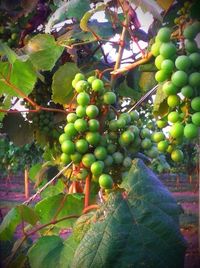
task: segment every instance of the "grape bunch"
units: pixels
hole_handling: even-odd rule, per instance
[[[160,29],[157,34],[155,41],[151,48],[152,53],[155,57],[155,65],[158,70],[155,75],[155,79],[162,87],[162,92],[167,96],[168,113],[163,119],[159,118],[157,124],[161,129],[169,125],[169,138],[159,142],[157,146],[164,152],[169,152],[173,161],[182,161],[183,157],[183,152],[178,147],[184,138],[190,141],[196,139],[198,136],[198,129],[200,125],[200,51],[195,40],[195,38],[200,31],[200,22],[197,21],[185,26],[182,35],[181,40],[171,40],[171,32],[169,28],[165,27]]]
[[[87,176],[91,176],[93,181],[98,181],[101,188],[105,189],[109,189],[113,187],[113,182],[119,181],[120,174],[124,174],[130,169],[132,162],[132,158],[136,156],[138,152],[142,152],[149,157],[155,157],[159,154],[152,137],[152,131],[145,127],[140,127],[139,115],[137,111],[132,111],[129,113],[119,113],[112,108],[115,103],[117,98],[115,93],[105,87],[103,81],[94,76],[89,77],[87,80],[83,74],[77,73],[72,83],[76,93],[76,106],[74,111],[69,112],[66,119],[67,121],[64,131],[59,138],[62,153],[60,158],[62,163],[66,165],[73,162],[73,171],[72,178],[77,179],[84,180]]]

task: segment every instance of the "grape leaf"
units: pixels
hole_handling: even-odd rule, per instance
[[[9,110],[12,105],[12,103],[11,96],[7,95],[5,95],[3,100],[4,101],[0,102],[0,109]],[[0,113],[0,122],[2,121],[6,114],[7,113],[1,112]]]
[[[60,46],[57,45],[53,36],[52,35],[44,34],[39,34],[30,39],[26,47],[26,50],[28,53],[30,60],[36,69],[46,71],[51,70],[62,53],[64,48]]]
[[[46,236],[39,238],[37,242],[30,248],[28,252],[28,256],[31,267],[32,268],[47,268],[51,267],[66,268],[70,268],[72,257],[73,259],[74,252],[77,246],[77,242],[73,239],[73,235],[72,235],[65,241],[64,241],[58,236]]]
[[[169,107],[167,104],[167,95],[163,92],[162,87],[163,86],[159,86],[157,90],[153,106],[153,113],[155,117],[160,117],[158,116],[162,117],[166,115],[168,113]]]
[[[3,120],[3,128],[5,133],[7,133],[10,139],[15,145],[20,146],[31,143],[33,140],[33,130],[31,126],[24,118],[20,113],[10,113],[5,116]]]
[[[24,205],[20,205],[16,207],[11,209],[4,218],[3,221],[0,226],[0,239],[4,240],[8,240],[12,238],[14,232],[17,226],[23,221],[30,223],[31,225],[35,225],[39,218],[38,217],[34,210]]]
[[[8,85],[5,80],[9,77],[9,81],[13,86],[18,88],[19,89],[26,95],[30,94],[36,82],[37,78],[36,72],[35,71],[30,61],[24,61],[26,62],[21,61],[17,58],[14,63],[12,65],[7,62],[0,62],[0,94],[3,93],[9,94],[10,96],[14,96],[21,97],[21,93],[15,91],[12,86]]]
[[[79,0],[70,0],[66,2],[63,2],[57,10],[51,15],[45,28],[45,33],[50,33],[51,31],[52,26],[61,20],[63,20],[67,18],[73,18],[73,17],[79,20],[80,20],[85,12],[90,9],[90,4],[89,0],[83,0],[85,1]]]
[[[66,104],[72,99],[73,95],[73,91],[74,91],[71,84],[76,74],[76,73],[80,72],[80,71],[76,65],[75,63],[68,62],[61,66],[60,66],[58,70],[54,73],[53,78],[52,87],[52,91],[53,95],[52,98],[55,103],[64,104]]]
[[[101,4],[99,5],[95,8],[86,12],[82,18],[80,22],[80,27],[82,30],[88,32],[86,31],[90,31],[90,26],[88,24],[89,20],[96,12],[100,11],[105,10],[106,6],[106,4]]]
[[[131,0],[131,2],[135,4],[135,5],[140,7],[141,8],[143,12],[150,12],[154,17],[160,21],[162,21],[162,16],[159,14],[164,10],[155,2],[157,1],[151,0],[142,0],[144,1],[136,0]]]
[[[36,180],[36,176],[39,171],[42,167],[42,164],[41,163],[37,163],[32,166],[31,167],[29,170],[29,177],[32,182],[35,182]]]
[[[8,61],[12,64],[14,63],[17,58],[18,57],[16,53],[5,44],[0,41],[0,54],[2,55],[6,55],[8,59]]]
[[[180,209],[168,190],[162,184],[151,170],[145,166],[142,160],[135,159],[127,177],[125,177],[121,187],[126,190],[123,195],[119,192],[110,194],[107,202],[96,213],[96,221],[87,232],[78,246],[75,253],[72,264],[72,268],[87,267],[107,267],[111,268],[130,267],[140,267],[165,268],[169,267],[173,268],[182,267],[184,262],[185,242],[179,230],[178,221],[178,217],[180,213]]]
[[[154,76],[155,76],[154,72],[146,72],[142,71],[140,77],[139,81],[139,85],[140,87],[142,92],[146,92],[148,91],[156,85],[157,83]]]
[[[127,84],[126,80],[125,80],[121,83],[120,83],[116,90],[118,92],[119,96],[132,98],[137,101],[138,100],[139,100],[142,94],[138,91],[133,88],[129,87]]]
[[[81,194],[70,194],[68,195],[60,193],[60,194],[55,195],[44,199],[35,205],[35,210],[38,214],[40,218],[41,223],[45,224],[46,223],[50,222],[56,215],[58,220],[59,219],[69,215],[80,215],[83,208],[83,195]],[[68,219],[60,222],[56,224],[57,227],[64,228],[71,227],[75,220],[73,217],[72,219]],[[61,210],[58,214],[58,216],[57,213],[60,207],[62,202],[64,202],[63,206]]]

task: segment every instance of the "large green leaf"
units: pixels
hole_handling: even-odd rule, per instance
[[[149,168],[147,168],[141,160],[135,159],[133,163],[132,167],[128,175],[124,180],[121,186],[127,191],[123,194],[119,193],[113,193],[109,195],[109,199],[101,209],[96,214],[96,223],[93,223],[90,229],[85,235],[79,245],[75,253],[72,265],[73,268],[85,267],[89,268],[96,267],[113,267],[118,268],[125,267],[174,268],[183,267],[184,259],[185,243],[179,230],[178,221],[178,217],[180,210],[171,194],[163,185]]]
[[[26,95],[30,94],[36,82],[37,78],[37,76],[32,64],[30,61],[24,61],[26,62],[21,61],[17,58],[12,65],[10,63],[6,62],[0,62],[0,94],[2,93],[9,94],[12,96],[22,97],[23,96],[19,93],[19,90]],[[9,82],[11,86],[7,84],[6,83],[5,79],[9,80]],[[17,91],[14,88],[20,89]]]
[[[4,218],[3,221],[0,226],[0,239],[3,240],[9,240],[11,239],[16,228],[20,223],[20,222],[24,221],[30,223],[31,225],[35,225],[38,220],[39,219],[37,214],[34,211],[34,210],[24,205],[20,205],[16,207],[11,209]]]
[[[17,58],[18,57],[16,53],[5,44],[0,41],[0,54],[2,55],[6,55],[10,63],[13,64]]]
[[[73,79],[76,74],[76,73],[80,72],[80,71],[76,65],[75,63],[68,62],[63,65],[55,72],[53,76],[52,89],[53,94],[52,98],[55,103],[63,104],[67,104],[67,102],[69,102],[73,96],[73,91],[72,84],[71,84]]]
[[[20,113],[10,113],[5,116],[3,122],[4,132],[7,133],[11,141],[13,141],[14,144],[18,146],[22,146],[26,144],[31,143],[33,140],[33,130],[31,126],[24,118]]]
[[[28,252],[29,264],[30,262],[31,268],[49,268],[53,267],[62,268],[70,268],[71,266],[71,261],[73,257],[74,253],[75,250],[77,246],[77,242],[73,239],[73,235],[72,235],[65,241],[63,241],[60,237],[56,236],[46,236],[39,238],[37,242],[32,246]]]
[[[62,53],[64,48],[57,45],[53,36],[52,35],[44,34],[39,34],[34,37],[28,42],[27,47],[28,54],[32,63],[36,69],[46,71],[51,70]]]
[[[66,195],[61,193],[56,195],[55,195],[44,199],[35,205],[35,210],[38,214],[40,218],[41,223],[45,224],[49,222],[57,215],[56,219],[60,219],[66,216],[71,215],[80,215],[83,208],[83,195],[81,194],[70,194],[66,196]],[[64,228],[71,227],[75,220],[73,217],[72,219],[68,219],[60,222],[55,226],[57,227]],[[63,202],[63,206],[61,210],[60,211],[60,207]]]

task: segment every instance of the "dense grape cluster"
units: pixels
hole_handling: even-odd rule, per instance
[[[156,37],[155,42],[152,46],[151,50],[155,58],[155,64],[158,70],[155,75],[155,78],[159,84],[161,84],[163,93],[167,96],[168,113],[165,118],[160,119],[157,124],[161,128],[166,127],[168,124],[170,126],[169,133],[169,139],[157,140],[158,144],[158,149],[164,152],[169,152],[173,161],[181,161],[183,158],[183,152],[176,147],[182,140],[184,138],[192,140],[198,137],[198,129],[200,125],[200,52],[196,42],[195,38],[200,31],[200,22],[196,21],[186,26],[183,31],[183,39],[179,42],[171,41],[171,32],[169,28],[165,27],[159,30]],[[182,47],[179,48],[180,44]]]
[[[113,180],[119,179],[119,174],[123,174],[130,169],[132,163],[132,159],[138,152],[142,152],[152,159],[158,155],[158,151],[155,144],[151,130],[146,127],[141,128],[141,123],[139,119],[139,115],[137,111],[132,111],[129,113],[119,113],[113,110],[112,106],[116,101],[116,97],[115,93],[109,90],[105,89],[103,81],[94,76],[90,77],[86,80],[83,74],[77,73],[72,83],[76,93],[76,106],[75,110],[67,115],[67,123],[64,128],[64,132],[60,135],[59,140],[62,152],[61,157],[61,162],[66,165],[73,162],[73,173],[72,178],[84,180],[90,173],[94,181],[98,181],[100,186],[104,189],[112,188],[113,184]],[[159,140],[164,140],[164,134]]]

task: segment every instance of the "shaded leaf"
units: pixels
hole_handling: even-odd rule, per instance
[[[64,49],[64,48],[57,45],[53,36],[52,35],[44,34],[39,34],[35,36],[28,42],[28,43],[26,47],[28,54],[32,63],[35,67],[36,69],[41,70],[47,71],[52,69],[54,66],[56,62],[61,55]]]
[[[157,83],[155,79],[155,75],[154,72],[143,72],[145,71],[141,72],[140,78],[138,82],[142,92],[146,92],[148,91],[156,85]]]
[[[12,105],[12,101],[11,98],[12,100],[11,96],[7,95],[3,98],[5,99],[1,102],[0,103],[0,109],[9,110]],[[0,122],[1,122],[7,113],[1,112],[0,113]]]
[[[69,18],[68,19],[73,17],[79,20],[80,20],[85,12],[90,8],[90,4],[89,0],[83,0],[85,1],[79,0],[70,0],[66,2],[63,2],[57,10],[53,13],[49,19],[47,24],[45,28],[45,32],[48,33],[50,33],[52,26],[58,22],[67,18]]]
[[[66,104],[72,99],[74,90],[73,91],[72,85],[72,81],[77,73],[80,72],[80,71],[76,65],[75,63],[68,62],[61,66],[60,66],[58,70],[54,73],[53,78],[52,87],[52,91],[53,95],[52,98],[55,103],[64,104]]]
[[[6,55],[8,59],[8,61],[12,64],[14,63],[17,58],[17,54],[5,44],[0,41],[0,55]]]
[[[73,231],[74,239],[78,242],[80,242],[83,238],[87,231],[90,229],[91,225],[91,224],[94,220],[94,212],[91,212],[81,215],[75,223],[73,227]]]
[[[49,186],[41,193],[41,197],[44,198],[56,195],[60,193],[63,193],[65,189],[65,186],[62,180],[60,178],[56,183],[55,185]]]
[[[32,166],[31,167],[29,170],[29,177],[31,180],[31,181],[35,182],[36,180],[36,176],[37,174],[40,170],[42,166],[42,164],[41,163],[37,163]]]
[[[35,209],[35,210],[38,214],[40,218],[40,222],[44,224],[49,222],[56,216],[59,209],[62,203],[64,202],[63,206],[61,210],[58,214],[57,219],[59,219],[69,215],[80,215],[83,208],[83,195],[81,194],[70,194],[68,195],[60,193],[60,194],[52,196],[53,197],[48,197],[36,204]],[[63,228],[71,227],[75,220],[74,218],[70,219],[69,219],[59,222],[56,226]]]
[[[137,101],[138,100],[139,100],[142,94],[133,88],[129,87],[127,84],[126,80],[124,80],[117,88],[116,90],[119,95],[119,96],[132,98]]]
[[[169,106],[167,104],[167,95],[163,92],[162,87],[161,85],[160,87],[158,87],[155,98],[153,105],[153,114],[157,117],[161,117],[165,116],[168,112]]]
[[[14,233],[17,226],[23,221],[24,221],[31,224],[31,225],[35,225],[39,218],[38,217],[34,210],[24,205],[20,205],[16,207],[11,209],[4,218],[3,221],[0,226],[0,239],[5,240],[10,240],[12,237]]]
[[[44,268],[55,267],[53,266],[60,268],[70,268],[71,266],[71,261],[73,257],[74,253],[75,250],[77,246],[77,242],[73,240],[73,235],[72,235],[65,241],[63,241],[60,237],[56,236],[46,236],[39,238],[37,242],[30,248],[28,252],[28,256],[31,267],[32,268]]]
[[[26,144],[31,143],[33,140],[33,130],[31,126],[24,118],[20,113],[9,113],[11,114],[7,114],[4,118],[3,123],[4,132],[7,133],[11,141],[13,141],[14,144],[18,146],[22,146]]]
[[[56,236],[45,236],[40,238],[39,238],[36,243],[32,246],[28,252],[28,256],[31,267],[32,268],[40,268],[59,267],[59,259],[63,246],[63,241],[60,237]]]
[[[87,267],[108,267],[112,268],[129,267],[174,268],[183,267],[184,259],[185,244],[182,236],[179,230],[178,221],[180,210],[171,194],[163,185],[152,171],[143,164],[142,160],[135,159],[127,177],[126,176],[121,186],[126,190],[125,196],[120,193],[111,193],[108,200],[102,208],[96,212],[96,221],[87,232],[78,246],[73,259],[72,268]]]
[[[10,83],[22,91],[25,95],[29,95],[31,92],[36,82],[37,78],[37,76],[35,71],[30,61],[24,61],[26,62],[21,61],[17,58],[14,63],[11,65],[7,62],[0,62],[0,93],[4,93],[9,94],[13,96],[21,97],[21,94],[20,94],[14,90],[11,86],[5,83],[5,78],[11,77],[9,79]]]

